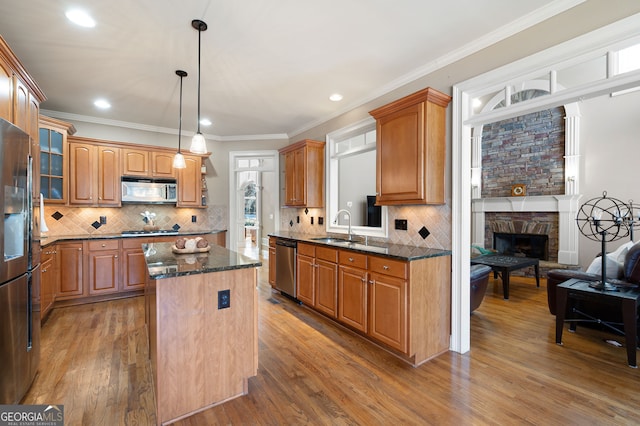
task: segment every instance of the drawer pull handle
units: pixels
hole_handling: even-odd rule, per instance
[[[388,266],[384,265],[383,268],[384,270],[388,270],[391,268]]]
[[[104,244],[101,244],[102,247],[106,247],[106,244],[102,243]]]
[[[350,257],[347,259],[351,262],[352,262],[355,260],[351,257]]]
[[[374,284],[374,281],[373,280],[369,280],[369,284]]]

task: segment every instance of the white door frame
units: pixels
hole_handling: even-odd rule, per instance
[[[511,85],[527,80],[534,76],[552,74],[560,67],[576,64],[599,55],[612,56],[609,52],[618,46],[640,41],[640,13],[576,38],[453,86],[452,117],[452,302],[451,310],[452,328],[450,350],[464,354],[470,350],[470,290],[469,286],[470,268],[471,222],[471,186],[472,127],[522,115],[630,88],[640,83],[640,70],[618,75],[610,75],[606,78],[516,104],[509,108],[503,108],[483,114],[472,114],[472,100],[476,97],[505,87],[505,93],[510,93]]]
[[[254,151],[233,151],[229,152],[229,243],[229,249],[233,251],[238,251],[237,240],[238,242],[237,227],[235,226],[237,211],[237,175],[236,160],[240,158],[254,158],[258,157],[262,158],[269,157],[273,158],[273,168],[264,169],[263,171],[273,171],[276,182],[273,182],[277,199],[274,204],[279,206],[279,154],[277,150],[256,150]],[[275,227],[274,231],[278,231],[280,211],[278,207],[274,212],[274,221]],[[261,253],[261,241],[256,241],[258,245],[258,252]],[[262,207],[258,205],[258,211],[263,211]],[[259,223],[263,223],[262,218],[258,218]]]

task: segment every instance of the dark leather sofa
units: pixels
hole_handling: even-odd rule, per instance
[[[548,307],[551,314],[556,315],[556,285],[573,278],[589,281],[597,281],[601,280],[601,274],[592,274],[580,271],[561,269],[548,270],[547,277]],[[614,285],[625,286],[640,286],[640,242],[638,242],[627,251],[623,265],[622,277],[618,279],[607,279],[608,282]],[[619,312],[608,312],[604,306],[588,305],[584,304],[581,308],[582,311],[587,312],[591,315],[604,321],[612,321],[617,322],[621,321],[621,316]]]

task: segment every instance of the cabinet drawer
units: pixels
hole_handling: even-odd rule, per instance
[[[107,240],[93,241],[89,241],[89,251],[108,250],[118,250],[119,246],[119,240]]]
[[[149,238],[123,238],[122,241],[122,248],[125,249],[141,249],[142,244],[145,244],[149,242]]]
[[[369,271],[400,278],[405,279],[407,278],[407,263],[403,261],[396,260],[392,260],[392,259],[374,256],[369,256]]]
[[[333,263],[337,263],[338,261],[337,249],[327,247],[317,246],[315,249],[315,258],[325,260]]]
[[[299,243],[297,245],[297,254],[302,255],[313,257],[315,257],[315,251],[316,247],[317,246],[309,244]]]
[[[367,265],[367,255],[345,250],[339,250],[339,263],[342,265],[346,265],[362,269],[366,269]]]

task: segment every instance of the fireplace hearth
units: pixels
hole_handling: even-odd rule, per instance
[[[521,257],[536,258],[542,260],[549,260],[548,245],[549,238],[548,235],[495,232],[493,234],[493,247],[498,253],[511,256]]]

